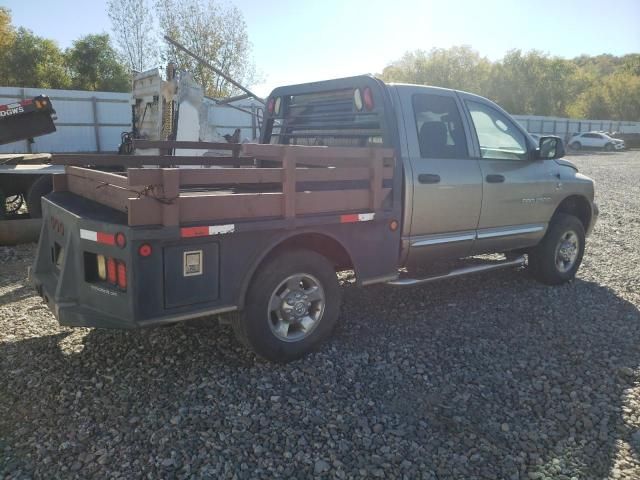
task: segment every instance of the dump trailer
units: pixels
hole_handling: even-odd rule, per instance
[[[182,156],[68,156],[64,175],[54,176],[54,192],[43,200],[43,226],[32,276],[34,286],[63,326],[140,328],[216,314],[230,322],[239,340],[265,359],[285,362],[302,356],[327,338],[339,320],[341,293],[336,272],[352,270],[358,286],[384,283],[401,287],[502,268],[527,266],[534,278],[553,286],[573,279],[585,252],[585,242],[597,219],[593,182],[563,158],[563,142],[557,137],[534,139],[499,106],[482,97],[459,91],[424,86],[387,84],[368,75],[276,88],[268,99],[260,144],[204,144],[197,142],[133,141],[133,148],[172,151],[184,149],[228,150],[224,157]],[[115,160],[129,167],[120,172],[103,172],[88,167]],[[175,168],[206,163],[209,168]],[[138,168],[141,159],[154,167]]]

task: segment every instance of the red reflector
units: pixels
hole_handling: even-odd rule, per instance
[[[138,251],[139,255],[143,257],[147,257],[151,255],[152,251],[152,247],[148,244],[143,244],[139,247]]]
[[[346,215],[341,215],[340,220],[341,223],[347,223],[358,222],[359,220],[359,215],[357,214],[348,214]]]
[[[372,110],[374,107],[374,101],[372,92],[371,88],[367,87],[366,87],[363,92],[363,99],[364,105],[367,110]]]
[[[209,226],[201,226],[199,227],[189,227],[181,229],[181,237],[192,237],[205,236],[209,235]]]
[[[107,261],[107,280],[111,283],[115,285],[117,283],[117,279],[116,262],[113,258],[108,258]]]
[[[127,275],[126,266],[124,262],[117,262],[117,283],[119,288],[123,290],[126,290],[127,286]]]
[[[112,234],[110,234],[102,232],[97,232],[97,234],[96,241],[99,243],[109,245],[115,245],[115,236]]]
[[[123,248],[126,246],[126,238],[124,234],[120,232],[115,235],[115,243],[118,247]]]

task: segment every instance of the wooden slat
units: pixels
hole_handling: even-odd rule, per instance
[[[128,185],[132,187],[135,186],[161,185],[163,180],[162,169],[156,168],[130,168],[127,172]]]
[[[128,211],[128,224],[131,226],[154,225],[162,225],[163,215],[162,204],[156,200],[148,197],[140,197],[142,198],[131,199],[129,200]]]
[[[180,218],[182,223],[206,221],[217,222],[227,220],[273,216],[277,217],[283,215],[282,202],[283,193],[261,193],[256,194],[211,195],[191,196],[181,195],[180,200]]]
[[[296,195],[296,209],[298,214],[305,214],[322,213],[352,211],[368,209],[370,192],[367,190],[336,190],[334,191],[324,191],[298,192]]]
[[[127,188],[128,184],[127,177],[112,173],[95,170],[72,166],[65,166],[65,172],[66,174],[106,184],[118,186],[122,188]]]
[[[296,210],[297,214],[336,213],[348,211],[368,211],[370,204],[370,192],[367,190],[339,190],[335,191],[326,191],[298,192],[296,195]],[[382,196],[383,200],[387,196],[391,189],[382,189]],[[379,207],[373,210],[379,209]]]
[[[122,155],[83,154],[56,154],[51,156],[51,163],[56,165],[95,166],[142,166],[145,158],[144,156]]]
[[[293,151],[298,159],[298,165],[323,166],[357,166],[368,167],[370,163],[371,153],[372,150],[380,150],[385,160],[385,164],[389,166],[393,166],[394,151],[390,149],[384,149],[375,147],[367,148],[329,147],[303,146],[271,145],[263,144],[243,144],[243,154],[253,156],[260,160],[281,161],[285,151]]]
[[[196,149],[237,151],[241,150],[241,144],[231,143],[208,142],[188,141],[166,141],[144,140],[134,140],[133,143],[135,149],[151,149],[155,148],[162,149]]]
[[[213,156],[171,156],[149,155],[113,155],[91,154],[61,154],[52,156],[51,163],[58,165],[93,166],[99,167],[105,166],[141,167],[144,165],[154,165],[167,167],[179,165],[228,166],[250,166],[254,165],[253,157]]]
[[[123,212],[127,210],[129,197],[136,195],[122,188],[97,182],[90,179],[84,178],[73,175],[67,175],[67,185],[68,191]]]
[[[180,186],[207,185],[242,184],[249,183],[259,184],[262,183],[281,183],[283,176],[282,169],[272,168],[247,168],[243,169],[184,169],[180,170]]]
[[[305,181],[318,181],[361,180],[368,180],[370,177],[370,169],[367,167],[331,167],[327,168],[298,168],[296,171],[296,177],[298,182]],[[384,167],[383,172],[383,178],[388,179],[393,178],[393,168],[389,167]]]

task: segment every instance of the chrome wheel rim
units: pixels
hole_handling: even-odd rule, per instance
[[[568,272],[575,265],[580,248],[580,241],[578,235],[573,231],[566,231],[561,237],[556,248],[555,260],[556,266],[559,272],[564,273]]]
[[[272,332],[278,339],[288,342],[295,342],[300,341],[309,336],[321,321],[325,307],[325,294],[320,282],[312,275],[300,273],[289,276],[278,285],[271,294],[267,312],[269,325]]]

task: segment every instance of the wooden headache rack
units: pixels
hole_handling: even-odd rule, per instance
[[[172,226],[200,223],[217,223],[231,220],[280,218],[289,219],[311,214],[346,214],[356,212],[378,213],[390,192],[395,163],[393,150],[374,147],[360,148],[190,142],[137,142],[135,148],[156,148],[166,152],[176,149],[202,149],[229,152],[227,156],[109,155],[55,155],[51,163],[65,164],[65,175],[54,175],[54,191],[68,191],[126,213],[129,226],[155,225]],[[94,169],[121,166],[125,172],[108,172]],[[200,168],[175,168],[184,165],[200,166]]]

